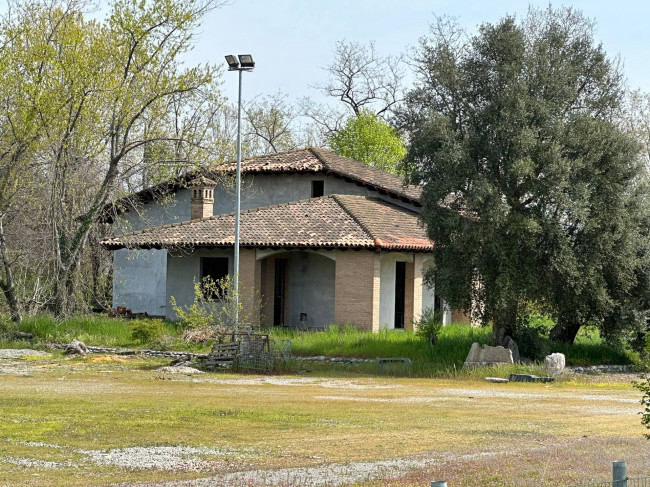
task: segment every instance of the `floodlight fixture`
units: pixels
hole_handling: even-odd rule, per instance
[[[240,65],[239,61],[235,55],[226,55],[225,58],[229,66],[230,71],[231,70],[235,70],[239,69]]]
[[[237,57],[239,57],[239,62],[241,66],[242,69],[253,69],[255,65],[254,61],[253,60],[252,55],[248,54],[241,54]]]

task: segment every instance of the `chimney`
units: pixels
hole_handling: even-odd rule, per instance
[[[217,184],[216,182],[203,176],[201,176],[187,183],[191,193],[191,220],[207,218],[213,216],[214,196],[214,190]]]

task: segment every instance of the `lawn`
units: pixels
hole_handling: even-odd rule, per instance
[[[646,444],[638,415],[640,394],[627,383],[595,383],[582,379],[549,384],[492,384],[473,379],[373,378],[341,374],[324,377],[309,372],[286,376],[239,375],[216,373],[189,376],[163,373],[155,369],[166,361],[96,355],[83,359],[57,357],[14,361],[0,360],[0,485],[43,486],[95,486],[208,478],[191,485],[308,485],[308,481],[321,479],[325,485],[421,486],[442,477],[452,486],[558,486],[609,478],[612,460],[627,459],[630,474],[650,473]]]
[[[321,332],[306,332],[276,328],[269,330],[274,340],[291,340],[291,348],[293,356],[315,356],[373,358],[382,357],[408,357],[415,363],[409,374],[428,377],[439,376],[455,376],[462,366],[472,343],[487,344],[491,343],[491,331],[490,327],[474,328],[465,324],[451,324],[442,329],[437,345],[432,348],[427,342],[411,332],[386,330],[376,334],[359,331],[351,327],[332,326]],[[148,321],[157,325],[160,334],[145,342],[134,339],[132,335],[132,325],[143,322],[96,316],[79,316],[63,321],[44,316],[26,318],[20,329],[34,334],[37,341],[67,343],[76,338],[89,345],[135,348],[150,348],[160,350],[181,350],[208,353],[211,343],[201,345],[184,342],[181,338],[183,328],[177,323],[155,320]],[[552,343],[546,338],[540,338],[539,342],[547,352],[541,354],[541,360],[549,352],[564,352],[568,365],[628,364],[632,360],[626,353],[608,346],[599,336],[597,330],[585,328],[581,331],[573,345]],[[24,346],[19,343],[0,343],[3,346]]]

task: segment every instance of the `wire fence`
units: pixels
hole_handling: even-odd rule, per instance
[[[627,464],[623,461],[614,461],[612,467],[612,480],[598,483],[589,483],[575,484],[570,487],[650,487],[650,476],[627,477]],[[432,481],[429,487],[449,487],[446,481]]]
[[[650,476],[643,476],[641,477],[632,477],[622,480],[613,481],[596,483],[592,483],[578,484],[570,487],[650,487]]]

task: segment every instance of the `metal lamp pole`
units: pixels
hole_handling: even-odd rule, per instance
[[[236,186],[236,201],[235,224],[234,247],[234,289],[233,287],[235,302],[235,325],[239,327],[239,254],[240,232],[241,194],[241,118],[242,96],[242,71],[252,71],[255,64],[251,55],[239,55],[238,58],[233,55],[224,56],[229,66],[229,71],[239,71],[238,96],[237,140]]]

